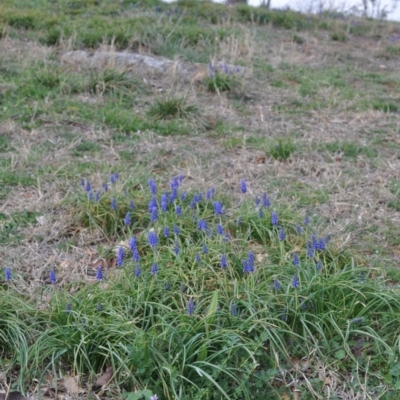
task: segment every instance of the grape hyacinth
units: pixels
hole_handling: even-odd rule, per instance
[[[180,216],[182,214],[182,210],[180,205],[178,205],[175,207],[175,211],[176,215]]]
[[[194,312],[195,308],[195,306],[194,302],[192,298],[191,297],[187,305],[187,311],[188,315],[192,316]]]
[[[208,227],[207,222],[201,219],[199,219],[197,223],[197,228],[202,231],[206,231]]]
[[[54,284],[56,283],[56,275],[54,269],[51,269],[49,274],[49,278],[51,283]]]
[[[314,256],[314,250],[310,242],[308,242],[307,245],[307,253],[308,257],[313,258]]]
[[[221,236],[224,234],[224,230],[223,226],[219,223],[217,225],[217,234]]]
[[[103,271],[102,266],[98,266],[97,268],[96,279],[97,281],[101,281],[103,278]]]
[[[105,181],[102,185],[103,188],[106,193],[108,190],[108,185]]]
[[[163,230],[164,236],[165,237],[167,238],[169,235],[169,227],[167,226],[165,226]]]
[[[174,234],[177,236],[179,236],[180,232],[180,231],[177,225],[175,223],[173,229],[174,230]]]
[[[151,212],[150,218],[151,222],[153,222],[157,221],[158,217],[158,212],[156,207],[153,207],[152,211]]]
[[[11,269],[8,267],[6,267],[5,270],[5,279],[6,281],[10,281],[12,280],[12,276]]]
[[[205,243],[203,243],[202,246],[202,250],[203,254],[207,254],[208,253],[208,249]]]
[[[124,221],[124,225],[127,226],[131,224],[131,216],[129,211],[128,211],[125,216]]]
[[[298,255],[296,254],[298,253],[293,253],[293,259],[292,261],[295,266],[298,267],[300,266],[300,260]]]
[[[180,251],[180,246],[178,241],[175,241],[174,248],[174,253],[177,255],[179,255]]]
[[[271,204],[270,205],[270,201],[269,198],[268,198],[266,193],[264,191],[262,198],[263,205],[264,207],[269,208]]]
[[[141,275],[141,270],[139,264],[136,264],[135,275],[136,277],[140,277]]]
[[[158,207],[157,202],[157,200],[155,196],[153,196],[150,201],[148,205],[148,211],[151,213],[153,209],[153,208],[157,208]]]
[[[121,266],[123,265],[125,255],[124,250],[122,246],[121,246],[118,248],[117,259],[116,265],[120,267]]]
[[[154,180],[150,178],[148,181],[149,186],[151,194],[154,195],[156,195],[157,190],[156,188],[156,184]]]
[[[201,259],[201,258],[199,254],[200,253],[196,253],[195,258],[196,263],[200,263]]]
[[[96,192],[95,199],[96,202],[98,203],[100,200],[101,192],[97,191],[99,192]]]
[[[271,215],[271,221],[272,225],[277,226],[279,221],[278,222],[278,217],[276,211],[274,210]]]
[[[129,242],[129,246],[132,253],[133,253],[136,248],[137,250],[137,241],[135,237],[134,236],[130,238]]]
[[[87,193],[91,192],[92,188],[91,189],[91,185],[89,181],[87,181],[85,186],[85,190]]]
[[[247,192],[247,188],[246,181],[245,179],[242,179],[241,184],[241,191],[243,194]]]
[[[223,207],[221,202],[213,202],[213,206],[215,215],[217,215],[218,216],[223,214]]]
[[[161,195],[161,208],[162,212],[166,212],[167,211],[167,207],[168,203],[167,194],[165,193]]]
[[[156,275],[158,271],[158,267],[157,263],[154,263],[151,268],[151,273],[152,275]]]
[[[280,283],[278,279],[274,279],[273,284],[273,288],[277,291],[279,290],[281,286]]]
[[[280,241],[283,241],[285,238],[285,232],[283,228],[284,227],[279,227],[279,231],[278,236]]]
[[[150,230],[148,234],[148,241],[149,245],[153,248],[158,244],[158,238],[156,232],[154,230]]]
[[[134,204],[133,200],[130,200],[129,204],[129,208],[130,210],[134,209]]]
[[[319,271],[323,268],[323,264],[322,264],[321,260],[318,260],[317,265],[316,263],[316,267],[317,271]]]
[[[116,199],[114,198],[112,198],[111,203],[111,208],[112,210],[116,210],[117,206]]]
[[[140,256],[137,248],[135,248],[132,253],[132,257],[133,259],[136,263],[139,262],[140,258]]]
[[[220,262],[221,268],[225,269],[226,267],[227,269],[227,258],[225,254],[221,255],[221,260]]]
[[[300,225],[296,225],[296,230],[299,235],[303,232],[301,231],[303,231],[301,226]]]
[[[300,286],[299,280],[297,274],[295,274],[292,279],[291,286],[296,289],[298,289]]]

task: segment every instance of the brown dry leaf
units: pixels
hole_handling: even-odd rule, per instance
[[[325,377],[324,382],[325,385],[332,387],[332,383],[333,383],[332,379],[329,377]]]
[[[113,374],[112,366],[107,366],[106,371],[100,376],[92,387],[93,392],[94,391],[97,391],[107,384],[111,379]]]
[[[266,160],[266,157],[264,156],[258,156],[256,159],[256,164],[264,164]]]
[[[281,399],[284,400],[290,400],[291,397],[290,396],[288,393],[282,393],[281,395]]]
[[[65,389],[68,394],[77,394],[83,392],[83,389],[79,386],[78,381],[78,377],[76,376],[66,376],[61,380],[60,385],[64,386]]]

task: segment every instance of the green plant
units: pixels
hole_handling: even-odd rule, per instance
[[[148,115],[155,120],[172,119],[186,119],[195,117],[199,115],[199,110],[197,106],[192,104],[187,104],[187,99],[184,97],[179,97],[175,98],[171,97],[167,97],[165,98],[156,100],[150,107],[148,111]]]
[[[289,139],[279,139],[269,145],[267,150],[267,154],[277,160],[286,161],[291,155],[295,149],[295,145],[292,140],[293,139],[287,138]]]

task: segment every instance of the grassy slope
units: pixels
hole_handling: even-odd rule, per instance
[[[347,280],[348,285],[369,293],[385,315],[349,332],[347,321],[360,315],[356,298],[347,315],[329,320],[322,315],[333,313],[334,303],[343,304],[333,295],[326,310],[321,303],[316,322],[300,314],[289,285],[293,274],[290,264],[293,247],[284,254],[276,237],[268,245],[268,268],[259,272],[268,284],[252,290],[248,281],[241,281],[241,257],[247,254],[246,245],[240,242],[231,253],[238,275],[231,276],[244,286],[239,289],[224,289],[224,284],[210,276],[211,287],[197,300],[204,288],[198,279],[205,271],[191,271],[186,282],[190,291],[174,297],[170,309],[157,311],[162,318],[153,322],[164,327],[179,319],[177,338],[191,325],[180,313],[192,294],[206,311],[208,301],[216,305],[212,290],[219,288],[228,317],[233,299],[245,321],[224,326],[230,333],[250,329],[251,319],[245,319],[257,304],[277,311],[270,322],[280,335],[244,339],[235,355],[225,353],[225,342],[215,352],[233,362],[223,367],[238,381],[238,396],[245,396],[240,390],[264,391],[268,381],[276,393],[288,393],[278,370],[301,378],[298,387],[303,397],[326,395],[324,384],[330,380],[337,394],[373,390],[374,396],[394,387],[397,375],[396,354],[375,340],[375,332],[383,327],[382,336],[390,346],[398,344],[389,318],[395,320],[398,307],[394,303],[387,307],[376,299],[383,297],[373,284],[359,289],[360,273],[371,267],[370,278],[382,273],[396,286],[400,274],[397,272],[400,241],[399,142],[400,45],[389,40],[399,33],[400,26],[376,21],[304,16],[289,12],[272,12],[237,5],[237,8],[181,1],[177,6],[156,2],[145,7],[135,2],[4,1],[0,6],[0,253],[5,264],[12,268],[15,283],[0,289],[28,293],[33,302],[22,309],[10,332],[16,347],[33,345],[28,360],[14,360],[13,345],[1,361],[10,370],[16,365],[31,365],[33,354],[39,370],[50,355],[43,350],[49,340],[40,327],[49,324],[53,345],[49,352],[66,349],[60,328],[66,324],[64,311],[70,295],[86,280],[101,260],[111,277],[115,273],[112,248],[126,237],[118,222],[127,213],[127,202],[117,216],[109,213],[110,196],[104,198],[103,209],[92,209],[79,185],[81,175],[99,189],[110,172],[120,171],[122,185],[114,190],[120,204],[125,188],[146,215],[147,179],[154,176],[166,191],[171,177],[183,173],[185,189],[192,193],[214,187],[233,213],[223,221],[228,227],[240,213],[246,222],[258,218],[251,206],[240,206],[239,180],[246,177],[250,193],[246,195],[250,204],[254,196],[266,190],[288,228],[308,214],[319,235],[332,234],[332,281],[317,281],[303,290],[314,293],[333,290]],[[200,77],[195,83],[172,74],[154,74],[152,71],[129,69],[86,70],[61,63],[60,58],[69,50],[98,48],[137,51],[144,54],[178,58],[191,66],[195,64]],[[78,306],[89,296],[94,310],[101,294],[82,288],[71,302],[78,307],[73,322],[89,319],[109,332],[110,321],[118,319],[116,332],[104,343],[103,337],[91,337],[94,343],[107,344],[113,364],[120,354],[116,345],[125,334],[126,320],[114,311],[99,317]],[[252,363],[242,376],[236,374],[248,348],[256,355],[266,340],[268,351],[283,350],[279,360],[256,360],[261,366],[252,389],[239,386],[256,372]],[[85,356],[95,350],[84,348],[78,361],[68,353],[64,360],[76,371],[97,374],[110,358],[104,357],[104,350],[85,363]],[[129,300],[138,287],[124,286],[117,276],[108,293],[110,309],[114,303],[129,309]],[[247,239],[248,233],[262,256],[264,252],[255,243],[276,234],[266,222],[251,223],[236,239]],[[125,379],[130,363],[125,361],[117,373],[123,389],[141,388],[144,384],[155,384],[150,378]],[[271,279],[279,276],[288,288],[270,304],[259,293],[264,290],[272,296]],[[209,62],[237,65],[241,73],[225,75],[224,68],[209,79]],[[148,330],[136,325],[137,336],[144,335],[132,345],[128,359],[145,357],[134,349],[147,341]],[[314,350],[305,327],[317,323],[325,327]],[[351,273],[351,258],[339,258],[345,248],[361,256],[360,270]],[[61,292],[54,300],[53,289],[48,287],[48,271],[55,267]],[[181,240],[201,246],[189,219]],[[289,328],[299,335],[298,341],[288,334],[281,312],[286,307],[293,313]],[[312,367],[300,371],[289,360],[306,357]],[[216,243],[208,267],[219,265],[216,260],[225,245]],[[150,223],[136,215],[134,232],[138,234]],[[172,276],[180,270],[171,252],[159,257],[174,264]],[[360,340],[366,349],[363,358],[354,357],[355,347]],[[195,323],[193,335],[205,333],[212,314],[205,325]],[[289,234],[291,245],[301,248],[305,258],[304,242]],[[213,391],[205,384],[198,398],[213,398]],[[17,386],[24,388],[33,376],[20,375]],[[81,346],[81,336],[71,340],[70,353]],[[349,373],[356,377],[354,387],[346,387],[345,377]],[[259,299],[254,304],[243,296],[249,289]],[[35,327],[29,335],[24,330],[25,321],[32,321]],[[370,379],[357,375],[357,367],[371,372]],[[163,391],[174,397],[166,376]],[[160,299],[165,278],[153,295]],[[150,278],[140,283],[145,297]],[[342,299],[351,299],[354,292],[344,290]],[[153,368],[153,359],[141,373],[145,375]],[[149,307],[148,298],[136,299],[144,307]],[[2,307],[20,307],[13,299]],[[194,357],[207,357],[195,346]],[[37,283],[44,283],[45,289],[39,297]],[[260,323],[257,332],[273,329]],[[204,215],[212,221],[210,204]],[[144,253],[145,262],[151,265],[150,253]],[[36,316],[36,309],[52,310]],[[171,228],[174,221],[173,211],[168,217]],[[325,369],[325,376],[311,371]],[[191,252],[185,255],[189,261],[195,256]]]

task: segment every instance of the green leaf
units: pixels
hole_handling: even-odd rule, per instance
[[[128,400],[142,400],[143,396],[145,399],[145,400],[149,400],[152,395],[153,397],[153,393],[149,390],[145,389],[147,390],[142,390],[134,393],[130,393],[127,399]]]
[[[346,356],[346,352],[342,349],[343,350],[339,350],[335,352],[335,358],[339,360],[341,360],[345,358]]]

